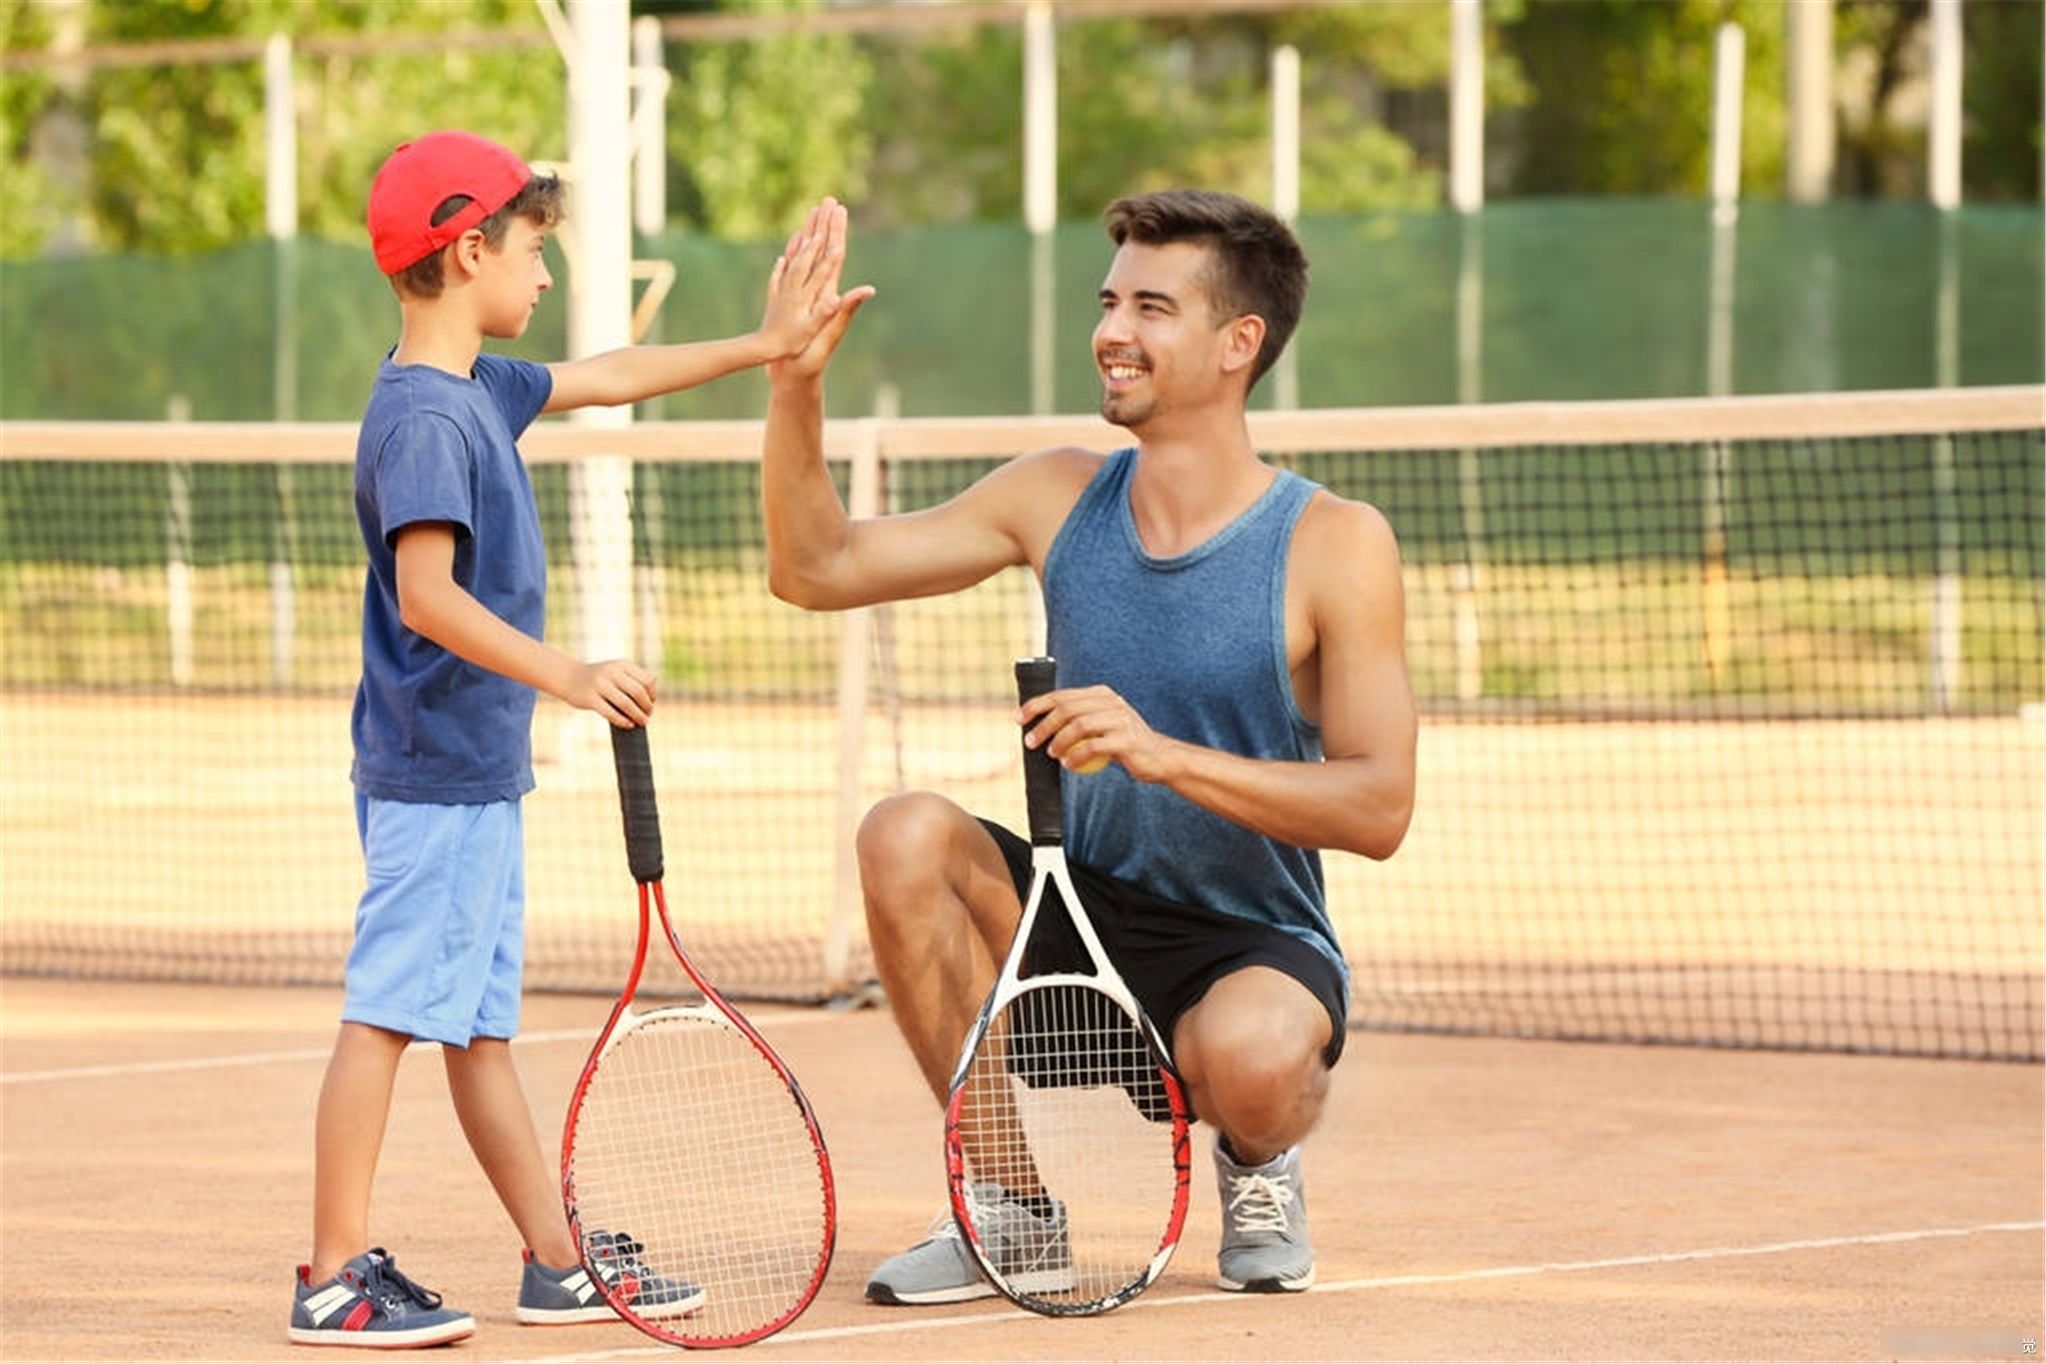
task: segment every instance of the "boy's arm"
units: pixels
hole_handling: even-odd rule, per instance
[[[780,353],[760,331],[733,338],[681,344],[631,346],[572,361],[550,364],[554,385],[542,412],[557,412],[592,406],[615,406],[693,387],[777,359]]]
[[[747,335],[718,340],[661,346],[632,346],[548,366],[554,383],[543,412],[556,412],[588,406],[615,406],[693,387],[748,368],[800,353],[839,306],[836,283],[844,252],[846,210],[827,197],[813,210],[803,229],[792,236],[771,271],[768,300],[760,327]]]
[[[619,728],[646,723],[656,700],[654,675],[626,659],[584,664],[507,624],[453,579],[456,530],[448,523],[430,522],[407,526],[399,532],[395,547],[397,587],[401,621],[405,626],[469,662],[524,683],[579,708],[597,712]]]

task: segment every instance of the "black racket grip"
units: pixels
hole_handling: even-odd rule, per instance
[[[1027,812],[1032,846],[1057,847],[1062,845],[1062,767],[1042,746],[1034,749],[1026,745],[1023,749]],[[1048,657],[1018,659],[1015,665],[1019,704],[1055,689],[1056,661]]]
[[[629,867],[636,881],[642,885],[660,881],[664,872],[662,843],[648,738],[646,727],[620,728],[612,725],[611,734]]]

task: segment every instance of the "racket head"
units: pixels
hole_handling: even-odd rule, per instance
[[[1167,1050],[1091,931],[1056,844],[1035,847],[1032,888],[1000,976],[971,1031],[948,1095],[945,1125],[946,1173],[954,1220],[986,1277],[1005,1297],[1029,1310],[1056,1316],[1098,1315],[1132,1299],[1162,1275],[1183,1229],[1190,1182],[1189,1108]],[[1061,917],[1073,923],[1085,960],[1047,962],[1040,975],[1023,976],[1039,926]]]
[[[946,1174],[955,1223],[990,1282],[1012,1302],[1041,1314],[1064,1316],[1098,1314],[1133,1299],[1162,1274],[1183,1230],[1190,1180],[1188,1111],[1182,1087],[1135,1008],[1087,976],[1052,974],[1025,982],[992,1005],[947,1102],[945,1129]],[[1025,1214],[1015,1200],[1039,1193],[1056,1202]]]
[[[1187,1102],[1166,1048],[1102,947],[1067,873],[1062,843],[1061,771],[1055,759],[1025,742],[1023,762],[1033,867],[1031,888],[997,980],[967,1037],[946,1104],[945,1138],[948,1190],[959,1233],[991,1283],[1013,1302],[1039,1313],[1063,1316],[1100,1314],[1138,1295],[1164,1271],[1184,1225],[1190,1170]],[[1071,923],[1084,961],[1031,963],[1041,920]],[[1019,703],[1054,689],[1056,662],[1043,657],[1016,661]]]
[[[835,1241],[835,1199],[828,1155],[810,1107],[777,1054],[713,993],[702,1003],[624,1014],[594,1048],[571,1102],[564,1139],[563,1188],[569,1221],[593,1283],[618,1315],[658,1340],[691,1348],[735,1347],[765,1338],[793,1321],[815,1297],[828,1273]]]

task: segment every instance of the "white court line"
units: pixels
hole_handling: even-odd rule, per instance
[[[1339,1294],[1476,1282],[1491,1280],[1785,1254],[1795,1252],[1967,1237],[1990,1233],[2046,1230],[2046,1221],[1996,1223],[1797,1240],[1746,1246],[1727,1246],[1576,1261],[1551,1262],[1439,1273],[1374,1277],[1319,1283],[1305,1291],[1309,1294]],[[991,1324],[1016,1326],[1017,1313],[997,1311],[965,1316],[923,1317],[844,1327],[786,1331],[750,1347],[757,1350],[779,1344],[819,1343],[869,1336]],[[1222,1302],[1272,1301],[1270,1295],[1248,1295],[1217,1290],[1177,1296],[1140,1298],[1117,1311],[1164,1310]],[[673,1351],[659,1346],[533,1357],[524,1364],[582,1364],[586,1362],[672,1356]],[[905,1308],[876,1308],[893,1316]]]
[[[115,1078],[154,1074],[237,1068],[274,1063],[324,1061],[331,1055],[331,1046],[312,1049],[245,1053],[161,1061],[122,1063],[0,1074],[0,1085],[17,1085],[88,1079]],[[594,1041],[599,1027],[547,1030],[520,1033],[513,1045]],[[764,1032],[799,1023],[825,1022],[837,1019],[842,1015],[820,1011],[747,1017]]]

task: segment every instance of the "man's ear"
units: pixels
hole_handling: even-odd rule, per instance
[[[1258,314],[1243,314],[1226,323],[1222,363],[1224,372],[1232,374],[1254,366],[1262,348],[1266,332],[1266,321]]]

